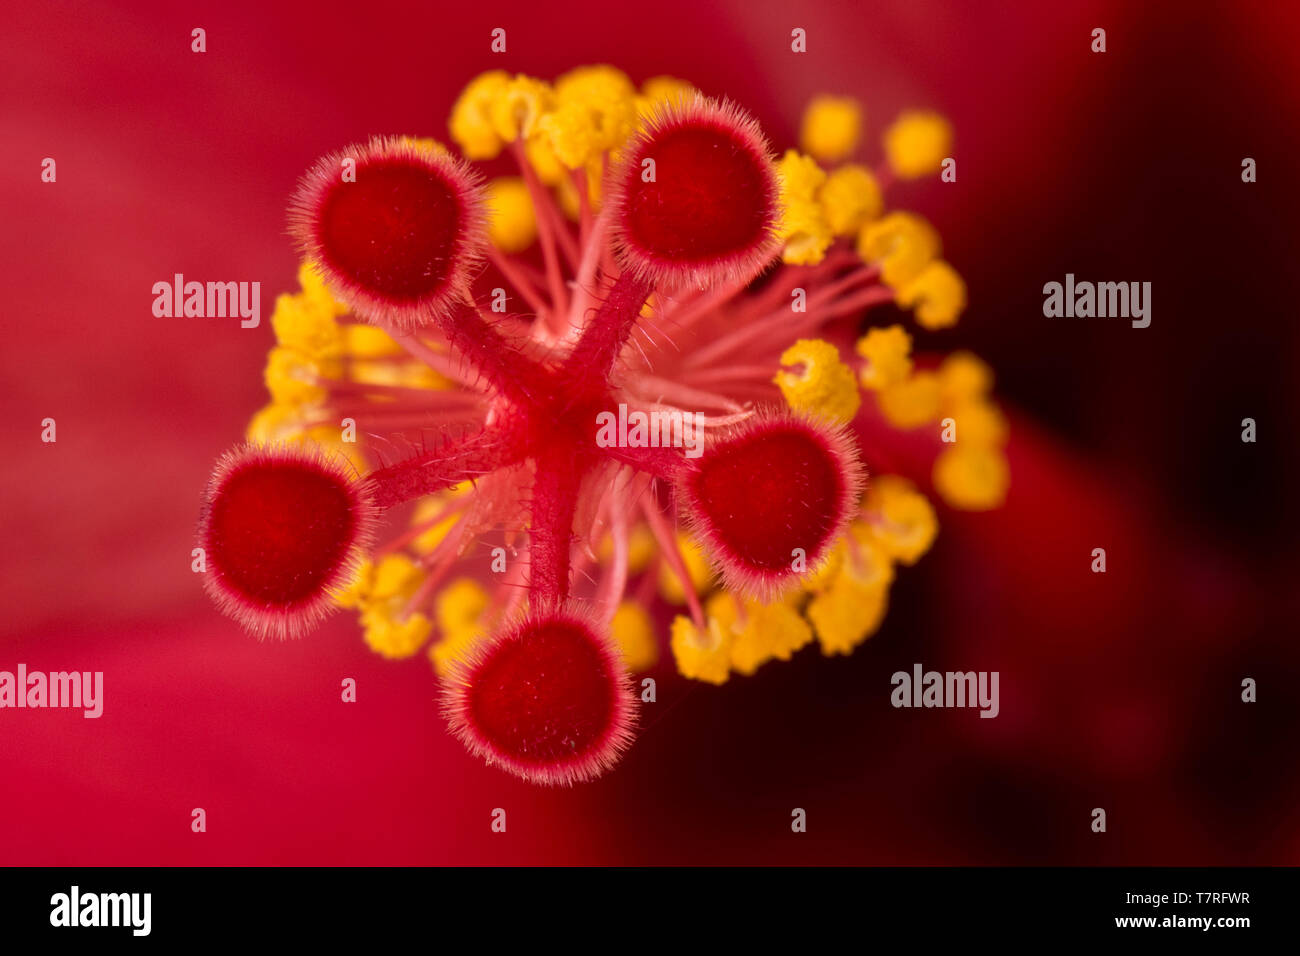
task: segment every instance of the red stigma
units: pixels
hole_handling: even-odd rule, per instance
[[[769,151],[755,122],[735,107],[700,98],[690,105],[668,107],[655,116],[632,144],[614,182],[614,200],[619,207],[618,242],[626,264],[639,274],[659,282],[704,287],[719,281],[748,279],[773,251],[778,189]],[[653,181],[647,181],[653,160]]]
[[[458,159],[399,140],[376,140],[321,159],[304,177],[291,205],[291,224],[304,254],[321,265],[325,278],[341,297],[372,323],[405,332],[445,317],[466,295],[469,277],[482,246],[481,202],[475,177]],[[344,178],[347,159],[355,162],[355,182]]]
[[[473,753],[530,782],[564,786],[597,777],[612,766],[631,742],[636,702],[628,687],[617,651],[583,619],[563,612],[529,617],[498,635],[485,640],[449,683],[450,696],[445,706],[451,728]]]
[[[825,424],[786,414],[753,418],[710,447],[681,483],[682,495],[696,526],[731,587],[767,597],[815,566],[844,528],[859,493],[859,467],[846,439]]]
[[[345,463],[296,446],[270,447],[242,446],[226,454],[217,465],[208,488],[199,536],[209,567],[206,586],[220,608],[259,636],[296,637],[330,610],[330,592],[346,584],[362,547],[367,543],[371,511],[368,499]]]

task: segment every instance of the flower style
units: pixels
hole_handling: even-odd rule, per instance
[[[966,303],[963,279],[941,258],[939,234],[918,214],[885,210],[890,180],[935,174],[951,149],[951,128],[935,113],[906,112],[885,134],[885,161],[874,170],[857,162],[863,109],[849,98],[819,97],[808,106],[798,150],[775,157],[756,122],[734,103],[707,98],[683,81],[659,76],[638,87],[614,67],[577,68],[552,83],[493,70],[471,81],[453,107],[449,130],[464,159],[430,139],[382,137],[323,158],[307,171],[291,204],[290,225],[304,258],[300,291],[277,299],[265,379],[272,401],[250,421],[246,442],[221,459],[206,492],[199,539],[209,563],[206,585],[220,608],[260,636],[298,636],[336,606],[357,610],[367,645],[387,658],[409,658],[427,645],[451,730],[484,760],[539,784],[573,784],[607,771],[631,743],[639,702],[627,677],[657,664],[656,602],[682,607],[665,637],[680,675],[718,685],[817,642],[826,655],[850,653],[880,627],[896,567],[919,561],[937,534],[937,512],[917,485],[928,481],[950,507],[995,508],[1007,492],[1006,423],[991,400],[992,374],[974,355],[916,356],[901,324],[862,329],[866,310],[888,302],[911,311],[923,332],[954,325]],[[618,409],[632,425],[614,442],[598,440],[597,419]],[[486,182],[470,163],[507,159],[518,169]],[[406,527],[376,546],[387,511]]]

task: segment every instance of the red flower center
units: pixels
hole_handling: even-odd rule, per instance
[[[331,266],[366,290],[398,301],[413,302],[441,291],[452,274],[463,213],[457,191],[430,166],[395,159],[372,161],[358,165],[355,182],[337,182],[324,198],[318,229],[319,246]]]
[[[810,562],[819,554],[842,520],[846,485],[841,466],[818,437],[797,423],[781,423],[738,436],[712,448],[701,460],[700,470],[688,479],[694,506],[706,523],[709,534],[737,561],[763,571],[790,571],[799,548]]]
[[[353,494],[338,476],[300,460],[265,461],[236,468],[219,488],[211,504],[206,542],[210,558],[226,584],[253,601],[287,607],[316,597],[328,586],[357,536],[358,523]]]
[[[491,754],[523,771],[534,770],[541,775],[562,774],[563,765],[603,756],[619,721],[618,695],[622,686],[611,655],[603,652],[597,638],[577,621],[560,618],[532,622],[496,642],[469,678],[463,714]]]
[[[764,241],[771,216],[769,179],[753,149],[740,141],[728,130],[706,126],[684,126],[664,131],[644,146],[639,159],[654,159],[655,182],[643,182],[641,162],[630,165],[627,175],[624,231],[631,243],[652,255],[680,262],[706,262],[745,251]]]

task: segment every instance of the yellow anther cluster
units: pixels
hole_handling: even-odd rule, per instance
[[[620,148],[636,129],[638,121],[637,90],[625,74],[611,66],[581,67],[564,74],[555,81],[555,108],[540,120],[539,128],[557,158],[567,169],[580,169],[600,158],[600,154]]]
[[[955,324],[966,305],[966,286],[959,274],[947,263],[938,258],[941,252],[941,240],[933,227],[919,215],[897,211],[864,225],[858,233],[857,252],[864,261],[880,268],[882,281],[896,291],[896,301],[902,308],[914,308],[917,321],[924,329],[937,330]]]
[[[856,164],[849,164],[837,168],[830,172],[817,195],[827,222],[834,236],[847,236],[856,235],[866,223],[880,216],[883,209],[883,195],[876,177],[864,167]]]
[[[965,510],[985,510],[1000,506],[1005,499],[1010,481],[1010,473],[1004,450],[1009,431],[1005,418],[990,397],[993,379],[992,372],[985,363],[969,353],[959,352],[947,357],[937,370],[941,388],[945,432],[951,430],[951,441],[935,460],[932,477],[935,488],[950,506]]]
[[[488,226],[490,239],[494,246],[506,253],[518,253],[529,247],[537,237],[537,222],[530,192],[520,177],[502,177],[492,180],[486,191],[486,204],[489,215]]]
[[[679,616],[673,621],[671,646],[679,673],[687,677],[716,684],[724,683],[732,673],[751,675],[768,660],[787,660],[815,638],[825,655],[849,654],[879,628],[887,610],[889,590],[895,577],[895,563],[914,564],[931,546],[937,533],[937,519],[930,502],[905,479],[895,476],[878,476],[860,514],[823,562],[803,579],[803,588],[767,605],[720,590],[705,601],[705,627],[696,627],[689,617]]]
[[[878,630],[887,609],[889,589],[894,577],[893,562],[870,522],[859,520],[850,526],[849,533],[837,546],[838,553],[832,563],[833,571],[821,576],[805,612],[814,629],[823,655],[848,654]]]
[[[449,122],[450,135],[466,158],[474,160],[492,159],[499,154],[504,144],[493,120],[494,104],[503,97],[510,83],[509,73],[499,70],[492,70],[479,75],[468,84],[453,106]]]
[[[354,434],[345,442],[342,422],[330,415],[328,383],[335,379],[367,384],[442,389],[451,384],[422,362],[407,358],[400,346],[382,329],[363,324],[338,321],[349,311],[346,305],[334,298],[311,263],[304,262],[299,269],[300,292],[278,296],[271,321],[277,344],[269,351],[263,377],[272,402],[255,413],[246,428],[246,438],[253,442],[313,443],[345,456],[360,473],[369,469]]]
[[[783,368],[774,379],[791,408],[817,416],[838,424],[844,424],[852,420],[860,406],[860,394],[853,370],[841,360],[838,347],[827,341],[804,339],[794,343],[779,358]]]
[[[655,635],[653,622],[647,610],[639,603],[628,600],[620,603],[611,619],[611,632],[629,671],[639,673],[650,670],[657,663],[659,650]]]
[[[872,329],[856,343],[856,351],[864,360],[859,373],[859,379],[863,388],[871,390],[882,390],[906,380],[912,374],[911,339],[901,325]]]
[[[479,582],[471,578],[464,577],[451,582],[439,592],[435,601],[435,618],[440,638],[430,647],[429,656],[438,675],[446,678],[453,663],[462,659],[484,632],[484,618],[490,603],[489,594]]]
[[[765,604],[749,599],[739,602],[733,594],[722,592],[710,600],[707,610],[710,616],[731,632],[730,653],[732,670],[746,676],[754,674],[760,666],[773,659],[786,660],[813,640],[813,630],[794,607],[782,601]]]
[[[766,604],[750,599],[740,600],[731,593],[722,591],[710,598],[705,607],[705,628],[701,630],[688,618],[680,616],[673,621],[671,647],[680,673],[685,676],[715,684],[725,683],[733,672],[751,677],[764,663],[775,659],[786,660],[813,640],[812,628],[792,604],[782,601]]]
[[[887,475],[878,478],[872,483],[863,506],[876,540],[889,557],[906,565],[912,565],[930,548],[938,529],[936,513],[929,500],[908,481],[898,476]]]
[[[834,237],[818,194],[827,177],[814,159],[789,149],[778,163],[779,197],[782,213],[777,237],[784,243],[782,261],[792,265],[813,265],[821,262]]]
[[[940,170],[943,160],[951,156],[953,137],[952,127],[944,117],[932,111],[904,111],[887,130],[884,137],[884,148],[887,161],[892,169],[900,178],[915,179],[936,173]]]
[[[493,99],[489,109],[489,114],[494,131],[503,143],[511,143],[519,139],[530,139],[536,135],[540,120],[553,106],[555,95],[549,85],[542,81],[519,74],[508,81]]]
[[[942,399],[939,378],[933,371],[917,370],[906,379],[881,389],[877,393],[878,406],[885,419],[896,428],[910,430],[938,420],[942,406]]]
[[[327,370],[323,360],[319,360],[300,350],[287,346],[276,346],[268,354],[264,375],[265,384],[274,404],[290,407],[316,405],[324,400],[327,391],[319,383]]]
[[[960,275],[946,262],[937,260],[929,263],[912,279],[897,290],[896,301],[902,308],[913,308],[917,323],[930,331],[945,328],[955,324],[966,306],[966,286]]]
[[[860,136],[862,121],[862,108],[854,98],[820,95],[813,98],[806,107],[803,115],[799,142],[802,150],[821,162],[836,163],[847,159],[856,150]]]
[[[395,659],[408,658],[418,651],[432,631],[432,622],[424,615],[417,612],[405,614],[406,606],[425,577],[423,570],[406,555],[394,554],[382,558],[377,565],[367,560],[363,563],[350,586],[335,596],[335,600],[341,607],[357,609],[367,645],[382,656]]]
[[[689,617],[677,616],[671,626],[670,645],[678,671],[682,676],[718,685],[725,683],[730,676],[731,664],[731,635],[729,630],[723,628],[716,618],[708,618],[704,628],[697,627]]]
[[[917,276],[941,251],[941,242],[938,234],[924,218],[913,213],[894,211],[876,221],[866,224],[858,234],[857,250],[863,261],[880,267],[882,280],[892,288],[898,289]]]
[[[470,81],[454,105],[449,122],[451,136],[468,159],[483,160],[495,158],[508,143],[521,143],[527,164],[542,185],[553,188],[562,211],[576,219],[581,209],[580,195],[572,173],[585,172],[589,205],[597,210],[605,169],[641,123],[660,104],[696,95],[690,84],[667,76],[652,77],[639,93],[626,74],[608,65],[581,66],[558,77],[553,84],[536,78],[491,70]],[[519,190],[513,185],[488,198],[501,213],[491,224],[493,242],[505,252],[517,252],[532,243],[536,225],[531,200],[525,208]]]

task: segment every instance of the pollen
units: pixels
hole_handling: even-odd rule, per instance
[[[678,616],[672,621],[670,645],[678,671],[684,677],[717,685],[725,684],[731,674],[731,651],[732,633],[715,617],[710,617],[704,627],[697,627],[689,617]]]
[[[435,603],[436,625],[441,638],[430,647],[430,658],[439,676],[448,676],[456,662],[462,660],[485,632],[484,619],[490,607],[491,599],[485,588],[474,578],[462,577],[449,584],[438,595]]]
[[[955,270],[946,262],[935,260],[923,267],[918,274],[898,290],[897,301],[902,308],[914,308],[918,324],[929,330],[937,330],[955,325],[966,305],[966,285]]]
[[[889,165],[901,179],[916,179],[938,172],[944,159],[951,156],[953,137],[952,127],[944,117],[934,111],[904,111],[886,131],[884,137],[884,148]]]
[[[413,656],[428,638],[432,630],[432,622],[421,612],[408,612],[408,604],[425,577],[419,566],[402,553],[385,556],[377,565],[367,564],[350,587],[334,599],[341,606],[358,609],[364,640],[373,652],[390,659],[404,659]]]
[[[856,343],[856,352],[865,360],[859,372],[859,379],[863,387],[872,390],[881,390],[898,384],[909,378],[912,371],[911,338],[900,324],[887,327],[872,329]]]
[[[274,403],[284,406],[314,405],[320,403],[325,397],[326,391],[319,383],[322,376],[322,366],[308,354],[291,347],[281,346],[269,351],[264,374],[264,381]]]
[[[945,398],[951,401],[978,400],[983,399],[991,391],[994,380],[992,371],[987,364],[972,353],[964,351],[959,351],[947,356],[940,365],[941,382]]]
[[[510,143],[520,139],[528,139],[537,135],[539,121],[551,108],[555,96],[550,86],[544,82],[521,74],[508,81],[503,89],[492,98],[488,112],[495,132],[503,142]]]
[[[778,238],[783,243],[782,260],[789,265],[814,265],[821,262],[834,237],[833,232],[818,194],[826,179],[826,174],[813,159],[794,150],[787,150],[777,166],[780,188],[779,195],[781,210]]]
[[[561,104],[541,119],[539,127],[545,138],[544,143],[550,154],[558,163],[558,175],[553,176],[555,182],[561,181],[565,170],[575,170],[584,168],[596,157],[600,155],[599,139],[600,131],[590,108],[582,102],[570,101]]]
[[[428,638],[432,630],[432,623],[422,613],[414,612],[404,617],[396,616],[386,607],[366,607],[360,617],[365,642],[374,651],[387,659],[404,659],[415,655]]]
[[[403,354],[401,346],[384,330],[376,327],[362,324],[352,324],[341,327],[344,351],[351,359],[381,359]]]
[[[620,602],[611,620],[611,631],[628,670],[633,673],[641,673],[652,669],[658,661],[658,645],[656,641],[653,622],[648,612],[641,604],[631,601]]]
[[[874,537],[889,557],[906,565],[912,565],[930,549],[938,530],[937,518],[933,506],[908,480],[893,475],[880,477],[871,485],[864,508],[872,518]]]
[[[326,314],[336,318],[347,313],[348,307],[333,296],[329,291],[317,265],[306,259],[299,265],[298,278],[301,290],[299,296],[304,306],[314,311]]]
[[[792,409],[822,417],[837,424],[846,424],[856,416],[861,400],[853,370],[841,360],[839,348],[826,341],[801,339],[779,356],[783,370],[773,378]]]
[[[486,204],[489,216],[488,224],[491,243],[505,253],[518,253],[532,245],[537,235],[537,223],[530,192],[520,177],[503,177],[491,181],[486,192]]]
[[[466,158],[473,160],[485,160],[495,158],[503,148],[503,141],[492,119],[493,105],[502,98],[510,83],[509,73],[499,70],[492,70],[479,75],[468,84],[453,106],[449,122],[450,134]]]
[[[912,213],[891,212],[878,221],[867,223],[858,235],[857,250],[864,261],[880,266],[884,283],[897,290],[917,276],[928,263],[941,253],[941,244],[937,233],[925,219]]]
[[[278,343],[315,359],[335,358],[342,354],[343,346],[341,330],[335,318],[334,312],[328,307],[322,308],[319,300],[313,301],[305,295],[283,294],[277,297],[271,323]]]
[[[856,235],[866,223],[879,217],[883,209],[883,193],[875,176],[863,166],[851,164],[839,167],[830,173],[817,194],[827,223],[835,236],[847,236]]]
[[[938,420],[942,406],[942,395],[939,377],[935,372],[919,371],[904,380],[888,386],[877,392],[878,406],[885,419],[899,429],[913,429]]]
[[[636,89],[624,72],[607,65],[578,67],[559,77],[554,85],[559,108],[575,105],[585,110],[589,116],[595,148],[603,151],[618,148],[628,139],[636,128],[637,118],[635,101]]]
[[[733,671],[743,676],[753,676],[763,664],[773,660],[790,660],[794,653],[813,641],[813,630],[795,608],[783,601],[765,602],[747,598],[740,604],[733,594],[723,592],[711,598],[707,606],[709,619],[730,633],[730,664]]]
[[[838,163],[852,155],[857,148],[862,127],[862,110],[858,101],[849,97],[822,95],[812,98],[803,115],[800,136],[800,148],[823,163]]]
[[[879,628],[884,619],[888,600],[888,588],[859,583],[848,576],[841,576],[824,592],[815,596],[810,602],[807,612],[823,654],[827,656],[850,654]]]
[[[1005,456],[996,449],[984,447],[965,447],[955,446],[939,454],[933,469],[933,479],[936,489],[950,505],[966,510],[980,511],[998,507],[1005,501],[1010,481],[1010,473]]]

